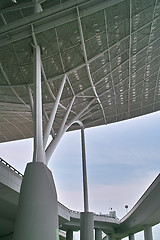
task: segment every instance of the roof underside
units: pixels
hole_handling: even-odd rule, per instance
[[[67,75],[67,79],[58,109],[53,127],[56,133],[66,112],[68,106],[74,95],[75,99],[68,121],[76,115],[92,101],[88,108],[81,114],[79,120],[82,121],[85,127],[89,127],[111,123],[135,117],[156,111],[160,109],[160,27],[160,0],[93,0],[87,1],[81,0],[77,1],[65,0],[54,1],[48,0],[44,1],[41,5],[43,10],[41,13],[33,14],[33,2],[29,0],[17,0],[17,4],[9,0],[5,0],[0,3],[0,117],[0,142],[4,142],[14,140],[26,138],[33,136],[33,123],[30,105],[29,87],[33,93],[33,52],[32,48],[34,36],[41,48],[42,58],[42,81],[44,124],[45,127],[65,72]]]

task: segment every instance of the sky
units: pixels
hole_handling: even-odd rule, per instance
[[[159,159],[160,159],[160,145],[159,141],[160,133],[160,111],[140,117],[108,125],[85,129],[87,167],[89,195],[89,210],[98,213],[108,213],[111,208],[116,211],[118,219],[121,219],[126,213],[125,205],[128,205],[129,211],[146,190],[159,173],[160,169]],[[63,204],[72,210],[83,211],[83,198],[81,152],[80,131],[73,131],[65,134],[58,146],[51,159],[48,166],[52,171],[57,188],[58,200]],[[0,144],[0,156],[23,174],[25,169],[26,163],[32,161],[32,150],[33,143],[32,139],[18,141]],[[153,232],[154,240],[159,240],[158,235],[160,235],[160,225],[153,227]],[[143,240],[143,232],[136,234],[136,240]],[[75,239],[79,239],[78,234]]]

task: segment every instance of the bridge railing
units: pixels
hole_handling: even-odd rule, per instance
[[[20,176],[23,177],[23,174],[22,174],[11,165],[5,161],[5,160],[0,157],[0,162],[2,163],[10,169]]]

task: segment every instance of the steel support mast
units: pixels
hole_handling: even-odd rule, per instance
[[[51,172],[46,165],[45,151],[43,141],[42,109],[42,98],[41,75],[41,64],[40,47],[35,44],[34,48],[34,106],[33,111],[34,133],[34,148],[33,161],[27,165],[21,187],[19,202],[14,234],[13,240],[53,240],[53,239],[57,240],[59,239],[58,228],[58,208],[57,195],[53,177]]]

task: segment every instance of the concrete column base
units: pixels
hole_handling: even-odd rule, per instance
[[[94,236],[94,216],[92,212],[82,212],[80,215],[80,240],[93,240]]]
[[[58,208],[57,195],[55,186],[51,171],[50,171],[46,165],[41,162],[34,162],[27,164],[26,169],[22,183],[20,194],[18,209],[13,240],[54,240],[59,240],[58,221]]]

